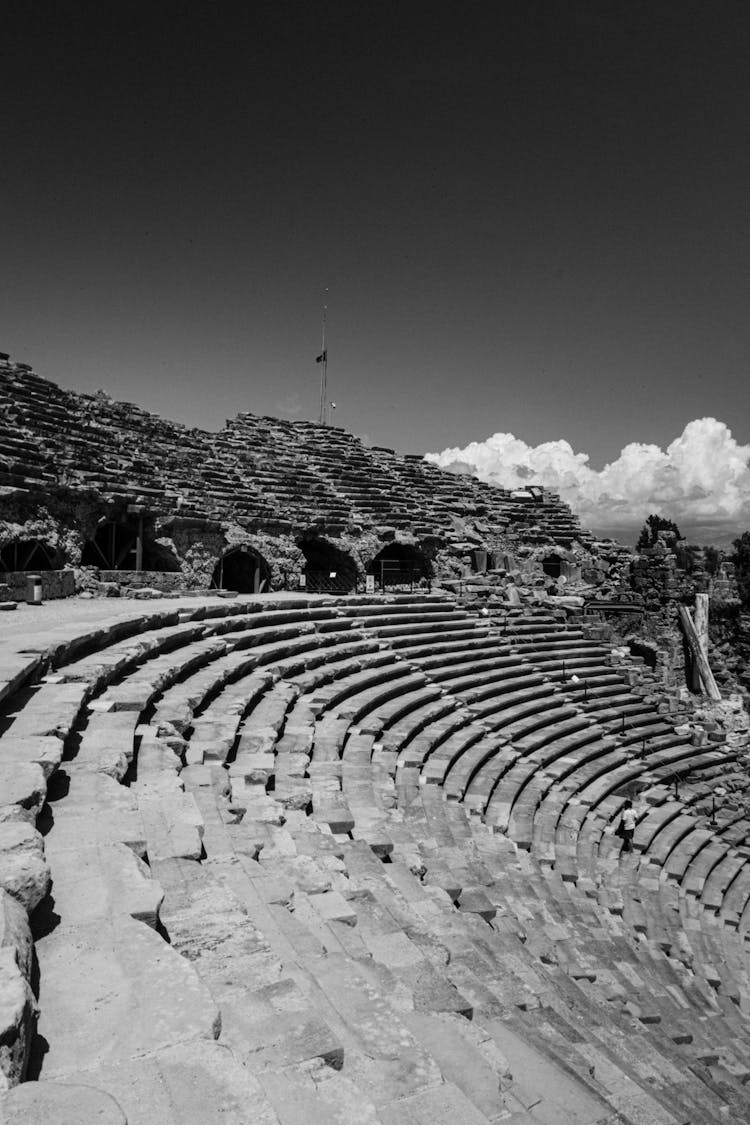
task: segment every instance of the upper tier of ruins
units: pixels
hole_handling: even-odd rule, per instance
[[[80,394],[66,391],[0,352],[0,549],[20,540],[41,543],[53,567],[91,563],[110,570],[180,571],[187,586],[208,586],[218,561],[230,547],[245,546],[261,555],[268,589],[294,585],[305,563],[300,544],[323,540],[343,552],[351,568],[363,576],[385,544],[401,543],[418,553],[421,570],[438,566],[458,574],[474,549],[513,553],[519,546],[540,551],[591,545],[592,538],[558,496],[537,486],[511,491],[439,469],[417,454],[401,455],[380,446],[370,447],[340,428],[241,413],[216,434],[159,418],[132,404],[116,402],[104,393]],[[332,556],[306,562],[321,571],[336,569]],[[135,542],[140,529],[140,567],[135,564]],[[3,570],[28,569],[6,560]],[[118,530],[111,534],[103,525],[114,524]],[[42,565],[38,553],[30,568]]]

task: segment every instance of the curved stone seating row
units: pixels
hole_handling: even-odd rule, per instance
[[[427,768],[469,722],[476,740],[495,739],[498,753],[509,746],[471,717],[471,706],[401,656],[404,622],[382,623],[400,645],[341,653],[340,644],[303,646],[305,634],[266,641],[262,662],[241,662],[255,647],[223,649],[212,636],[189,640],[182,669],[172,653],[155,656],[98,682],[79,739],[83,748],[91,724],[123,723],[118,739],[132,747],[120,787],[75,756],[63,763],[76,803],[76,834],[66,825],[65,795],[54,801],[54,823],[47,837],[55,857],[82,832],[96,838],[97,826],[80,812],[79,794],[97,793],[116,810],[112,786],[138,802],[140,846],[165,895],[158,922],[198,976],[191,995],[209,995],[222,1014],[222,1032],[199,1073],[205,1073],[218,1050],[235,1090],[243,1075],[261,1119],[292,1121],[289,1090],[306,1093],[308,1120],[337,1120],[330,1107],[338,1100],[351,1120],[402,1122],[443,1112],[470,1122],[526,1111],[538,1093],[509,1078],[503,1051],[528,1063],[529,1039],[536,1041],[536,1062],[560,1089],[561,1064],[578,1078],[560,1102],[544,1109],[552,1121],[601,1120],[618,1108],[626,1121],[732,1120],[744,1088],[727,1043],[709,1075],[703,1039],[696,1059],[678,1042],[669,1047],[628,994],[629,973],[606,977],[616,938],[636,960],[643,999],[671,964],[631,947],[633,927],[599,933],[613,916],[485,827],[428,781]],[[165,1047],[151,1042],[140,1060],[98,1061],[85,1076],[104,1083],[136,1120],[146,1120],[128,1084],[137,1071],[150,1093],[154,1065],[168,1073]],[[566,937],[555,931],[556,965],[539,956],[519,930],[533,892],[548,926],[570,927]],[[40,939],[43,1011],[46,980],[61,972],[45,949]],[[602,957],[585,963],[583,941],[599,943]],[[50,1075],[65,1065],[56,1046],[49,1054]],[[162,1120],[182,1120],[161,1098]],[[182,1043],[195,1043],[195,1026],[188,1019]],[[338,606],[341,622],[366,615]],[[314,1058],[326,1063],[305,1086]],[[366,625],[364,643],[385,644]],[[64,929],[66,892],[63,878],[59,905]],[[319,638],[337,635],[329,616]],[[716,1009],[706,1000],[707,1021],[716,1022]],[[433,632],[416,633],[426,649]],[[353,658],[374,666],[352,670]]]
[[[516,840],[530,846],[535,833],[534,814],[547,790],[555,792],[546,771],[550,765],[554,765],[561,750],[561,767],[556,776],[569,777],[572,772],[570,752],[578,750],[587,743],[595,742],[595,731],[588,733],[581,728],[576,732],[564,722],[557,724],[562,737],[558,745],[554,746],[558,732],[551,726],[552,739],[544,739],[553,742],[550,760],[539,761],[539,749],[531,750],[537,760],[520,758],[513,749],[477,757],[483,764],[489,761],[493,769],[501,768],[508,771],[504,776],[506,789],[520,800],[510,821],[510,830]],[[601,718],[611,727],[626,714],[627,736],[613,744],[621,749],[626,740],[632,742],[647,735],[658,754],[649,755],[649,766],[656,780],[660,775],[671,776],[674,772],[683,773],[688,770],[692,773],[703,768],[716,769],[717,757],[704,759],[691,748],[680,747],[678,737],[662,734],[670,729],[661,719],[655,717],[651,709],[627,693],[617,695],[618,710],[596,708]],[[448,677],[440,674],[440,660],[435,656],[431,661],[431,671],[445,683]],[[592,756],[600,756],[610,748],[606,742],[599,742],[590,752]],[[727,869],[729,876],[738,874],[742,862],[738,859]],[[548,843],[555,841],[548,825],[539,835]],[[630,767],[630,780],[636,780],[642,771]],[[604,766],[608,774],[615,763],[611,756]],[[544,650],[549,650],[550,636],[542,635]],[[525,632],[540,636],[540,630],[533,626]],[[508,794],[496,787],[497,801]],[[592,719],[594,708],[590,705],[584,708]],[[506,629],[499,632],[505,644],[508,634]],[[473,807],[486,807],[480,799]],[[614,788],[610,777],[607,788]],[[621,784],[625,777],[619,777],[616,784]],[[577,879],[574,871],[567,877]],[[586,695],[591,688],[587,682]],[[652,741],[660,734],[659,742]],[[484,788],[486,792],[492,787],[488,785]],[[523,650],[527,657],[530,650]],[[481,791],[481,780],[477,787]]]

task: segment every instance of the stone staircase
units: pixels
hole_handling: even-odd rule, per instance
[[[87,631],[53,634],[39,651],[20,651],[0,676],[0,824],[3,973],[0,1067],[11,1090],[0,1101],[6,1121],[60,1120],[71,1097],[81,1119],[151,1123],[240,1122],[486,1123],[588,1125],[744,1122],[748,1113],[747,937],[750,915],[744,820],[723,806],[711,824],[710,793],[718,782],[742,794],[747,783],[730,747],[687,743],[658,709],[653,685],[564,619],[523,608],[476,618],[445,597],[419,596],[261,599],[113,613]],[[639,790],[635,851],[623,855],[615,831],[625,793]],[[31,914],[37,969],[32,966],[27,912]]]

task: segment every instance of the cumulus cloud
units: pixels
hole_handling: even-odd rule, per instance
[[[531,446],[510,433],[497,433],[483,441],[426,455],[431,462],[456,472],[470,472],[482,480],[511,488],[538,483],[558,492],[580,517],[583,524],[600,533],[613,533],[617,528],[628,529],[640,526],[651,511],[672,519],[689,535],[691,529],[712,528],[711,536],[715,541],[750,528],[750,445],[739,445],[726,424],[709,416],[689,422],[681,434],[663,450],[657,445],[634,442],[624,446],[618,458],[599,471],[590,468],[588,454],[575,451],[565,439]]]

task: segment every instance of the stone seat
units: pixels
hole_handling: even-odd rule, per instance
[[[484,735],[464,750],[451,764],[444,777],[443,786],[446,797],[450,800],[465,800],[472,811],[483,812],[492,791],[506,769],[517,759],[518,754],[506,739],[491,735]]]
[[[431,747],[435,745],[435,737],[431,733],[434,725],[438,723],[438,730],[442,733],[448,730],[457,729],[464,720],[463,715],[455,715],[458,705],[456,700],[441,695],[424,703],[401,718],[385,724],[380,741],[385,749],[397,751],[403,764],[418,767],[424,759],[424,752],[420,751],[411,759],[408,754],[409,748],[418,737],[424,734]]]
[[[533,734],[542,728],[577,717],[576,711],[573,707],[560,703],[554,695],[534,697],[534,688],[527,695],[533,696],[529,702],[515,706],[498,708],[491,711],[481,707],[472,707],[482,718],[491,730],[500,730],[507,736],[517,740]]]
[[[446,708],[455,707],[455,703],[443,701],[440,689],[434,686],[421,683],[413,690],[401,692],[394,698],[386,699],[381,702],[374,700],[374,704],[368,711],[357,709],[356,720],[363,732],[379,734],[392,731],[398,724],[402,724],[402,732],[406,727],[406,723],[416,713],[415,723],[418,727],[429,708],[440,701],[439,713],[443,714]],[[392,740],[385,738],[384,745],[390,749],[395,749]]]
[[[688,865],[682,880],[681,885],[685,893],[699,898],[702,893],[706,881],[714,867],[728,854],[729,846],[722,841],[714,839],[697,853]]]
[[[479,699],[475,702],[469,699],[464,700],[473,715],[495,728],[512,723],[528,715],[538,716],[542,713],[559,707],[558,697],[550,685],[531,674],[532,684],[525,688],[519,688],[500,694],[494,693],[488,697]]]
[[[409,669],[396,660],[391,654],[387,653],[388,658],[374,668],[357,671],[343,677],[315,692],[310,701],[312,706],[319,711],[330,711],[344,705],[350,698],[370,689],[393,680],[400,680],[410,675]],[[420,676],[420,682],[424,682],[424,678]]]
[[[674,878],[674,873],[679,867],[680,860],[672,861],[672,856],[676,849],[681,849],[684,840],[698,831],[700,822],[681,805],[681,810],[673,818],[664,813],[657,830],[651,837],[643,850],[648,850],[648,857],[650,861],[656,863],[665,870],[668,875]]]
[[[445,631],[445,625],[448,618],[443,615],[436,615],[433,620],[409,622],[405,620],[400,623],[385,624],[374,626],[368,625],[369,631],[374,635],[389,642],[394,648],[399,648],[402,642],[404,646],[413,644],[415,637],[422,636],[429,638],[433,636],[442,636]],[[456,622],[450,621],[452,634],[460,632],[473,633],[476,629],[475,623],[470,620]]]
[[[741,921],[750,901],[750,870],[746,862],[734,879],[724,891],[719,913],[724,925],[738,931],[741,927]]]
[[[420,666],[437,680],[454,673],[457,668],[465,664],[472,664],[476,659],[478,663],[489,662],[495,657],[498,647],[481,632],[476,635],[467,637],[463,634],[458,638],[439,643],[430,642],[428,646],[420,645],[414,649],[410,646],[400,647],[399,651],[402,658]]]
[[[533,689],[542,689],[542,694],[549,694],[550,688],[545,678],[514,661],[496,672],[461,677],[460,683],[444,680],[440,681],[443,686],[457,696],[467,705],[477,707],[488,702],[494,703],[507,700],[509,704],[532,696]]]
[[[439,737],[436,744],[431,750],[420,772],[420,781],[424,780],[426,785],[435,784],[442,785],[454,763],[480,739],[487,734],[486,728],[469,720],[465,720],[457,730],[447,732],[447,737]]]
[[[735,879],[748,868],[748,861],[747,856],[729,852],[711,869],[700,895],[700,903],[706,910],[719,914],[722,910],[725,896]]]
[[[456,665],[452,658],[448,666],[426,667],[424,661],[419,664],[429,675],[454,693],[460,693],[475,686],[488,685],[501,682],[513,676],[522,675],[529,670],[515,657],[507,654],[503,654],[471,662],[471,672]]]
[[[474,622],[463,622],[442,631],[435,629],[416,634],[412,633],[404,636],[391,636],[386,639],[393,649],[398,651],[400,656],[413,662],[418,662],[422,655],[428,656],[447,651],[445,645],[456,644],[462,647],[476,639],[485,644],[485,633]]]

